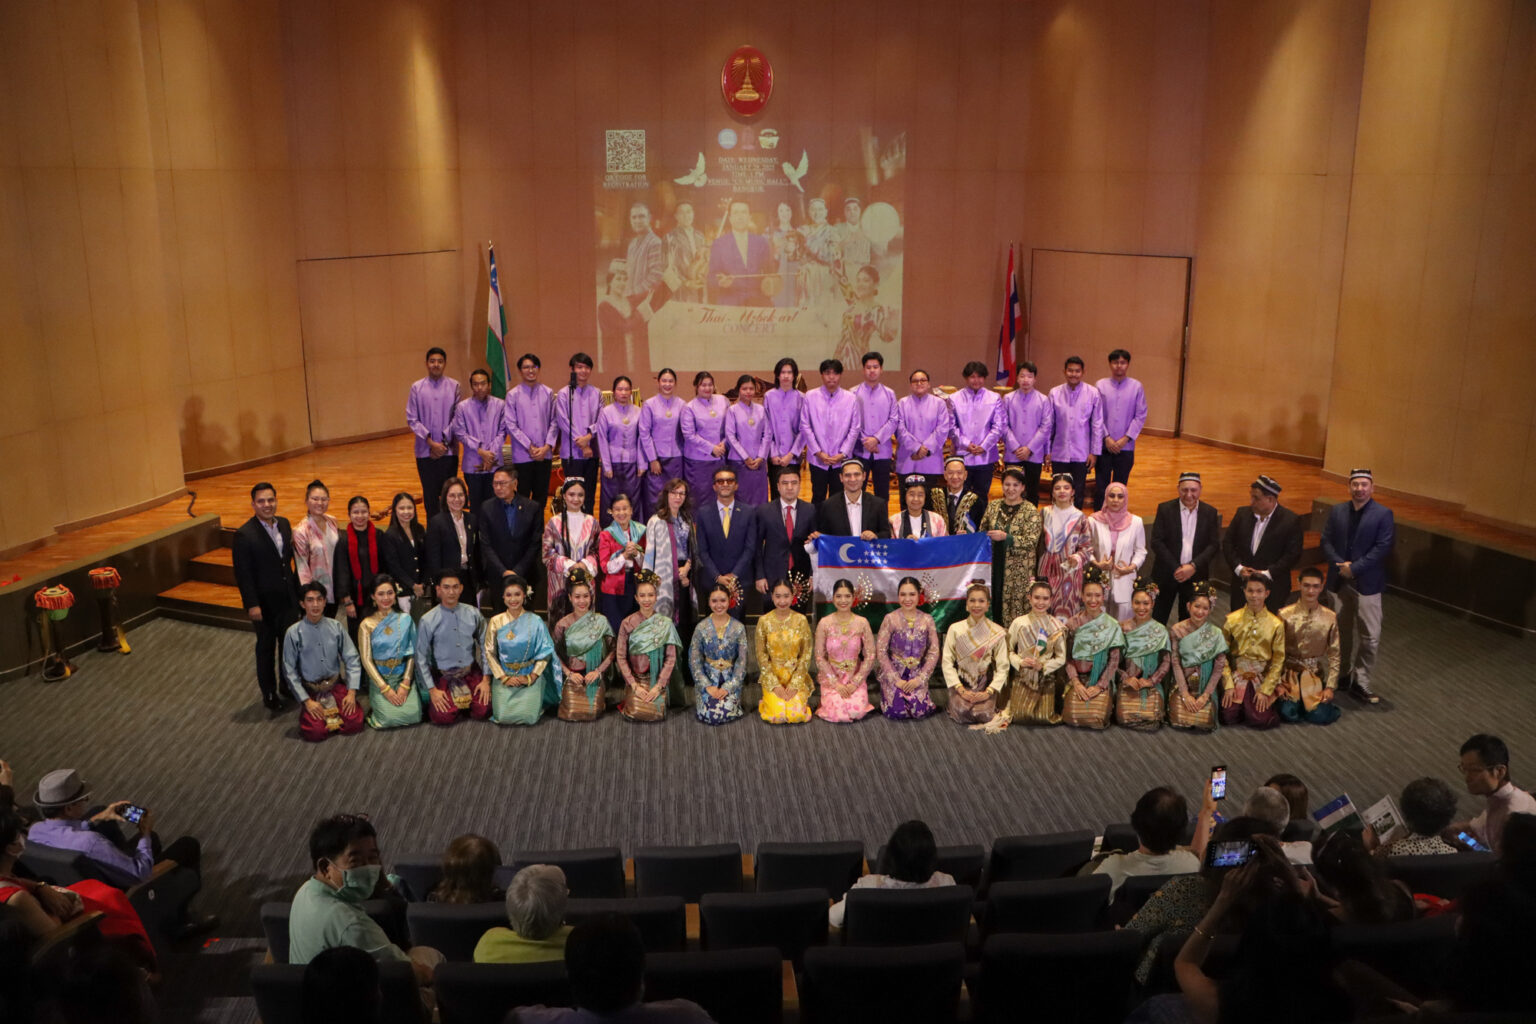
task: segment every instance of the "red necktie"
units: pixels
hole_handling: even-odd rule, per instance
[[[787,540],[791,543],[793,543],[794,518],[792,506],[785,506],[785,523]]]

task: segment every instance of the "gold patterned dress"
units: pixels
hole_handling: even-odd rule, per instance
[[[1066,625],[1053,615],[1032,612],[1014,619],[1008,630],[1010,663],[1013,670],[1013,682],[1007,705],[1011,721],[1018,723],[1052,725],[1059,724],[1062,720],[1056,708],[1061,682],[1060,671],[1066,663]],[[1039,669],[1025,667],[1022,659],[1032,656],[1042,664]]]
[[[1037,553],[1043,527],[1043,521],[1039,510],[1025,501],[1011,506],[1002,500],[988,503],[978,532],[1000,530],[1009,535],[1002,542],[994,542],[992,592],[994,596],[992,614],[997,621],[1011,623],[1029,611],[1028,590],[1035,574]]]
[[[1337,687],[1341,660],[1340,632],[1336,613],[1320,605],[1309,609],[1300,601],[1283,608],[1278,614],[1285,627],[1285,655],[1280,682],[1276,691],[1278,712],[1285,721],[1305,721],[1315,724],[1330,724],[1339,717],[1340,711],[1335,702],[1321,700],[1324,689]]]
[[[777,609],[762,615],[755,629],[755,645],[762,688],[759,713],[762,720],[775,724],[797,724],[810,721],[812,713],[808,702],[813,686],[808,670],[813,656],[814,638],[805,616],[793,610],[783,615]],[[786,700],[773,691],[777,687],[786,687],[793,692],[791,699]]]
[[[990,722],[997,712],[997,699],[1008,679],[1009,662],[1006,630],[988,619],[973,619],[969,617],[950,626],[945,637],[942,658],[943,675],[950,692],[947,711],[952,719],[965,725],[978,725]],[[959,690],[987,693],[985,699],[970,703],[960,698]]]

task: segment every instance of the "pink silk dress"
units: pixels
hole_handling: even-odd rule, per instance
[[[854,615],[847,622],[839,623],[834,616],[829,615],[817,624],[815,650],[820,696],[817,716],[827,721],[843,723],[859,720],[873,709],[868,698],[867,679],[876,661],[874,638],[868,622],[862,616]],[[844,699],[837,691],[836,685],[856,684],[853,696]]]

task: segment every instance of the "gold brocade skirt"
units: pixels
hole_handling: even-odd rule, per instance
[[[1061,719],[1067,725],[1081,728],[1102,729],[1107,728],[1112,707],[1112,699],[1108,692],[1102,693],[1088,701],[1082,701],[1076,697],[1074,689],[1069,683],[1064,691]]]
[[[1154,731],[1161,727],[1164,715],[1164,698],[1160,685],[1134,690],[1121,685],[1116,698],[1116,721],[1121,727],[1142,731]]]
[[[1217,706],[1219,699],[1214,690],[1212,700],[1206,704],[1205,708],[1197,712],[1191,711],[1185,706],[1176,689],[1167,700],[1167,717],[1170,725],[1177,728],[1184,728],[1202,731],[1214,731],[1218,725]]]
[[[1063,718],[1056,712],[1057,697],[1060,686],[1060,676],[1054,673],[1040,680],[1031,681],[1026,679],[1026,675],[1037,675],[1033,669],[1023,669],[1016,675],[1011,685],[1006,706],[1011,720],[1014,724],[1028,724],[1051,725],[1060,724]]]

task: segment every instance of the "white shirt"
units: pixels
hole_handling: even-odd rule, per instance
[[[1198,501],[1194,509],[1190,509],[1180,502],[1179,506],[1181,522],[1181,532],[1180,565],[1192,563],[1194,537],[1196,532],[1198,512],[1199,508]]]
[[[844,497],[847,508],[849,526],[853,536],[863,533],[862,514],[862,503],[864,492],[860,491],[857,496],[851,500],[845,490]]]
[[[1260,545],[1262,537],[1273,514],[1273,510],[1268,516],[1255,516],[1255,523],[1251,539],[1250,553],[1255,553]]]
[[[1105,858],[1095,870],[1093,874],[1105,874],[1110,877],[1112,885],[1110,896],[1111,901],[1128,876],[1186,874],[1200,870],[1200,860],[1188,849],[1176,848],[1164,854],[1143,853],[1139,850],[1128,853],[1114,853]]]
[[[926,521],[926,511],[917,515],[906,514],[909,522],[912,535],[918,537],[922,536],[924,525]]]

